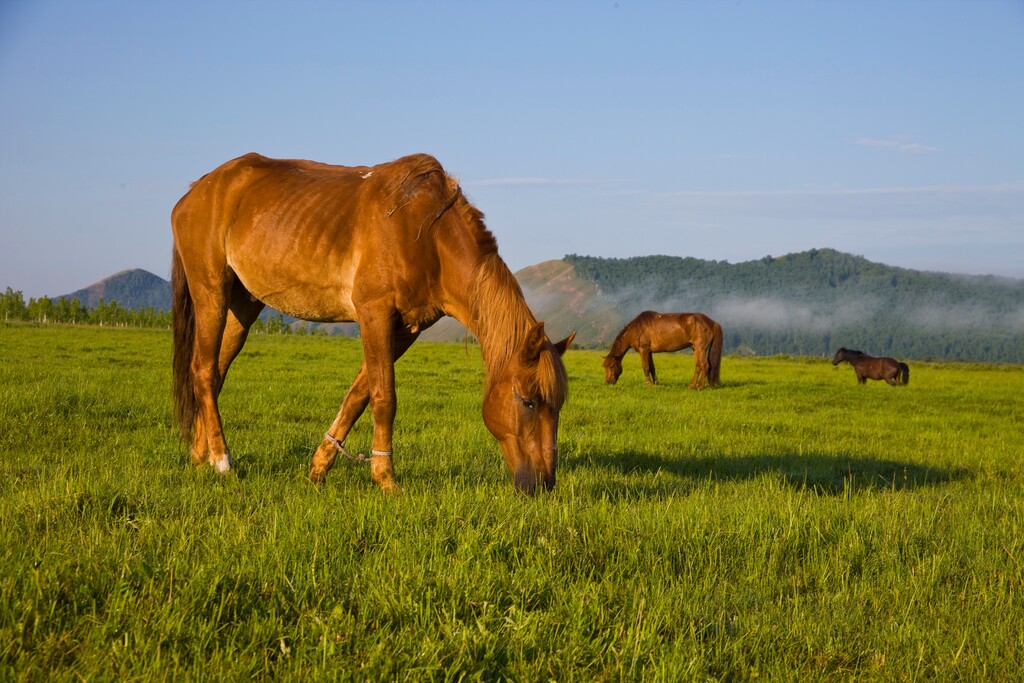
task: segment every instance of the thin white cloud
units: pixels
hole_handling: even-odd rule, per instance
[[[986,186],[952,185],[858,188],[816,189],[732,191],[681,191],[669,193],[671,197],[714,199],[767,198],[801,197],[814,198],[901,195],[911,196],[928,195],[1018,195],[1024,193],[1024,183],[1006,183]]]
[[[601,181],[590,179],[577,179],[530,177],[523,177],[519,178],[498,178],[467,181],[463,184],[470,187],[549,187],[572,186],[589,186],[601,184],[607,181]]]
[[[886,140],[870,138],[862,138],[856,141],[856,144],[875,148],[888,149],[900,152],[916,154],[925,153],[934,153],[942,151],[939,148],[917,143],[906,143],[894,140]]]

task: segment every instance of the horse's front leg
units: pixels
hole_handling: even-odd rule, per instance
[[[309,479],[317,484],[322,484],[328,471],[333,467],[339,450],[344,447],[345,439],[370,402],[370,391],[365,361],[343,400],[338,414],[313,456],[310,467]],[[393,360],[397,361],[418,337],[419,333],[400,327],[392,337]]]
[[[316,484],[322,484],[329,470],[333,467],[339,450],[344,447],[344,442],[348,434],[369,403],[369,387],[364,363],[345,396],[337,416],[314,454],[310,466],[309,479]]]
[[[371,412],[373,419],[373,444],[371,454],[371,474],[374,480],[385,493],[399,492],[400,488],[397,482],[393,464],[393,426],[397,408],[397,398],[394,381],[394,358],[392,350],[392,338],[390,326],[386,331],[370,330],[368,324],[362,327],[362,337],[369,390],[369,399]]]

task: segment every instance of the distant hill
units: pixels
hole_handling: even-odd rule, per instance
[[[530,266],[516,273],[530,307],[555,339],[576,330],[578,346],[605,349],[621,328],[642,310],[705,312],[724,326],[726,354],[830,355],[841,345],[870,353],[914,359],[948,359],[1024,363],[1024,280],[925,272],[888,266],[830,249],[815,250],[739,263],[668,256],[609,259],[575,255]],[[152,306],[163,311],[170,307],[170,283],[144,270],[128,270],[66,296],[92,307],[102,298],[130,309]],[[422,339],[456,341],[467,338],[464,326],[446,317],[424,332]],[[321,325],[331,333],[358,335],[357,324]]]
[[[614,304],[604,300],[593,283],[578,277],[573,266],[564,260],[550,260],[528,267],[515,273],[529,305],[537,318],[544,321],[549,335],[560,338],[573,331],[577,331],[577,337],[585,345],[594,345],[607,338],[614,337],[620,326],[616,327],[621,318]],[[466,329],[459,322],[446,317],[424,332],[421,338],[426,340],[443,341],[457,341],[466,337]]]
[[[87,287],[56,298],[77,299],[88,308],[92,309],[102,300],[108,303],[115,302],[124,309],[137,310],[151,307],[160,311],[169,311],[172,303],[171,286],[170,282],[148,271],[140,269],[131,269],[117,273]],[[358,334],[358,326],[348,323],[339,323],[327,328],[332,333],[339,333],[349,335]],[[260,316],[263,319],[280,314],[275,310],[267,307]],[[295,324],[297,319],[284,315],[285,323]]]
[[[171,287],[168,281],[145,270],[139,269],[132,269],[119,272],[87,287],[56,298],[78,299],[82,304],[91,309],[97,305],[101,299],[109,303],[115,301],[123,308],[131,310],[152,307],[163,312],[171,308]]]

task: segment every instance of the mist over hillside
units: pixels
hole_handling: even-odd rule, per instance
[[[705,312],[724,326],[726,354],[779,354],[829,356],[840,346],[907,359],[945,359],[1024,363],[1024,280],[927,272],[892,267],[827,248],[733,264],[686,257],[654,256],[614,259],[574,255],[524,268],[515,274],[533,311],[553,339],[577,331],[576,344],[591,348],[606,348],[621,328],[643,310]],[[133,310],[150,306],[165,311],[170,307],[170,282],[146,271],[129,269],[69,295],[91,308],[103,299]],[[464,326],[447,317],[423,333],[423,340],[461,341],[467,337]],[[358,335],[358,325],[349,323],[318,326],[332,334]]]

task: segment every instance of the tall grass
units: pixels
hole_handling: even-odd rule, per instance
[[[598,352],[567,353],[572,394],[563,414],[556,491],[532,499],[515,493],[499,451],[479,419],[483,369],[475,347],[418,343],[397,366],[399,402],[395,447],[402,496],[384,497],[363,467],[341,459],[320,490],[305,480],[308,461],[360,362],[359,342],[338,338],[257,336],[251,339],[229,375],[221,406],[237,470],[226,478],[191,466],[170,425],[170,335],[160,331],[0,326],[0,680],[230,680],[271,677],[284,680],[680,680],[1015,679],[1024,666],[1024,478],[1021,473],[1024,367],[913,363],[910,386],[857,385],[851,370],[811,358],[725,359],[720,391],[688,392],[692,356],[658,355],[660,387],[644,387],[637,357],[628,355],[619,385],[605,386]],[[371,445],[368,415],[347,440],[354,449]]]

